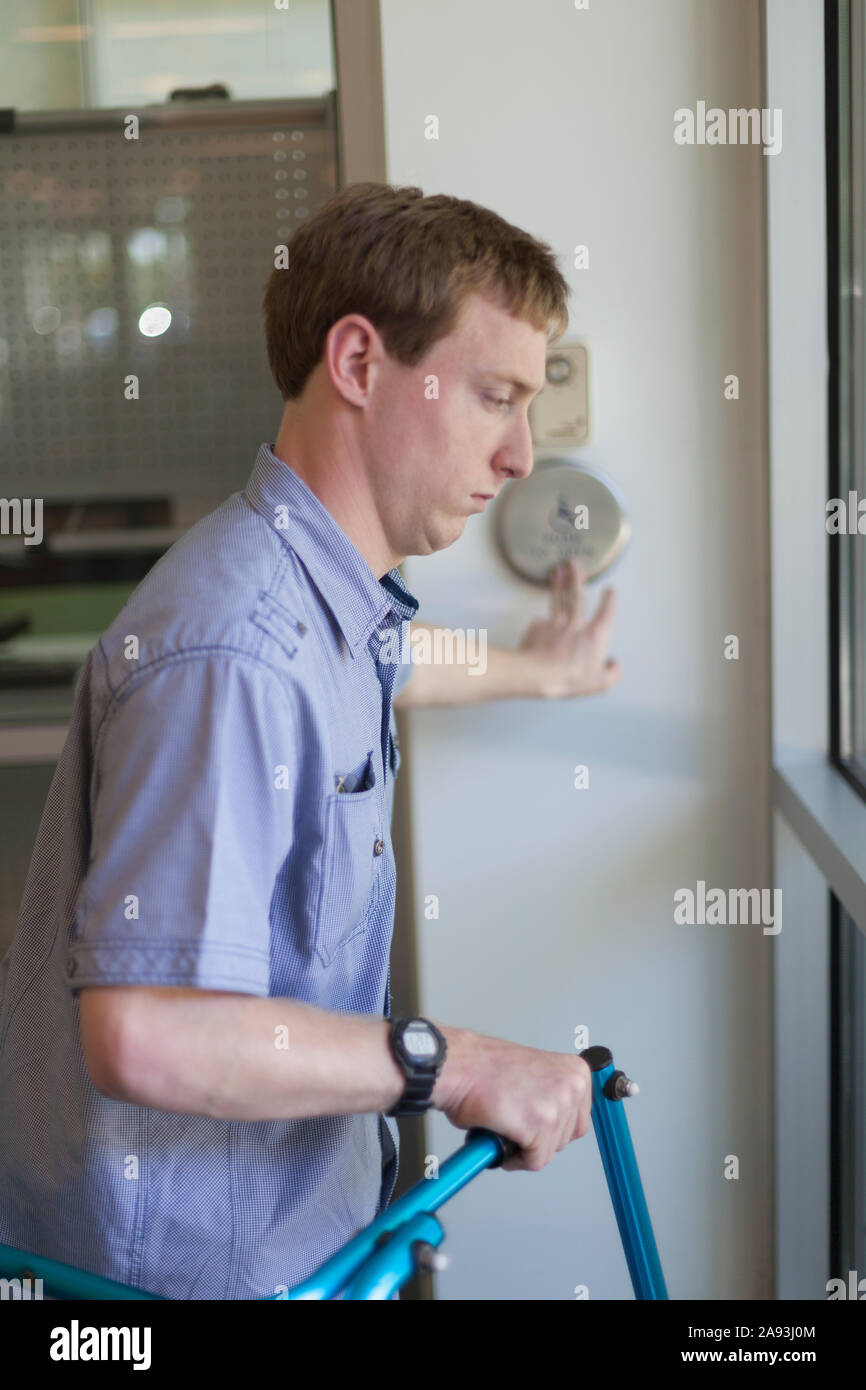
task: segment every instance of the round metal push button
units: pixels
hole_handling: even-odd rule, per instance
[[[384,850],[384,841],[381,839],[376,839],[374,846],[374,855],[381,855]]]

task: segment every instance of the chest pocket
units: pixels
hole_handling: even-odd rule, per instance
[[[378,897],[383,852],[376,853],[377,844],[383,847],[375,770],[369,754],[365,767],[350,774],[337,774],[336,781],[355,790],[333,791],[326,799],[325,841],[315,923],[316,953],[327,966],[351,939],[365,932]]]

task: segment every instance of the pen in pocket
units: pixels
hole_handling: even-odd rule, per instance
[[[372,753],[370,751],[362,762],[355,770],[343,774],[335,773],[335,791],[348,793],[367,788],[369,778],[372,773],[371,762]]]

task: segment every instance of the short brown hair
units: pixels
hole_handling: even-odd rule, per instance
[[[299,397],[323,353],[328,330],[345,314],[357,312],[368,318],[380,334],[388,352],[406,367],[416,365],[439,339],[454,331],[466,296],[478,291],[555,339],[567,330],[569,287],[549,247],[480,204],[445,195],[424,196],[420,188],[367,182],[349,185],[334,196],[294,232],[289,242],[289,268],[272,270],[263,297],[266,346],[272,373],[284,401]]]

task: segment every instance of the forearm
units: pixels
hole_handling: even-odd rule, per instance
[[[385,1113],[403,1093],[406,1078],[390,1052],[388,1019],[333,1012],[289,999],[185,991],[183,998],[157,997],[150,999],[137,1027],[129,1027],[124,1044],[120,1098],[155,1109],[208,1116],[229,1121],[253,1121],[351,1113]],[[456,1056],[449,1066],[449,1078],[457,1072]],[[459,1030],[447,1030],[455,1042]]]
[[[535,698],[546,695],[544,666],[533,654],[516,649],[485,645],[480,652],[473,652],[470,660],[453,660],[455,644],[442,640],[436,646],[436,634],[450,631],[415,622],[411,626],[414,633],[418,628],[430,634],[429,639],[413,660],[411,676],[394,701],[396,709],[419,707],[460,705],[505,698]]]

